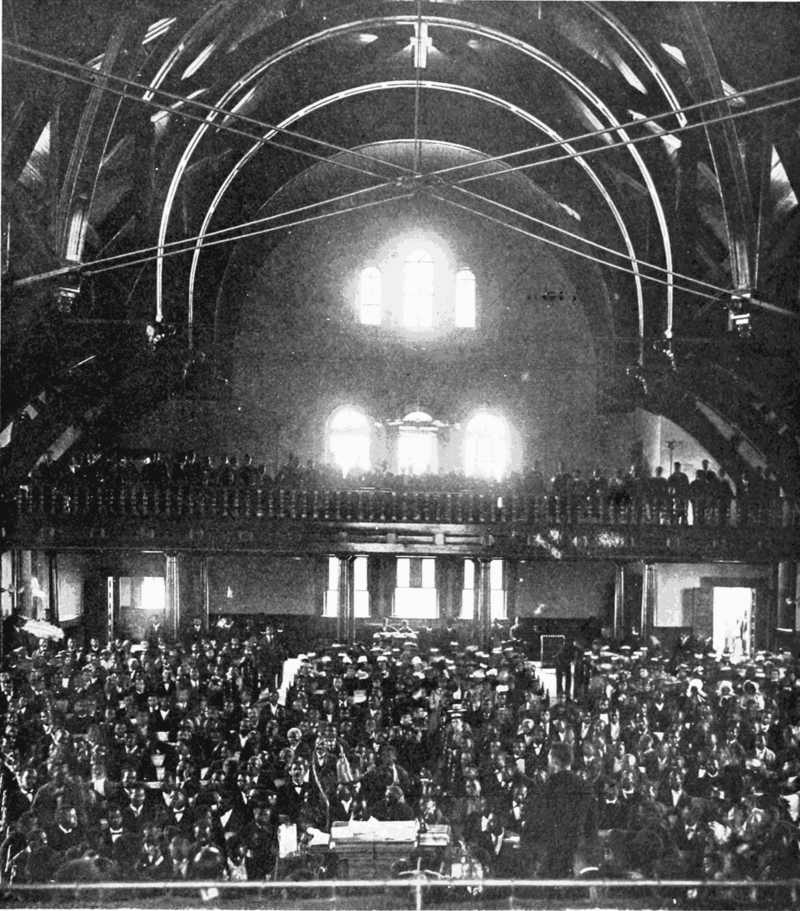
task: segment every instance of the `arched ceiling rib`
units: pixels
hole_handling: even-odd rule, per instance
[[[413,88],[418,86],[424,89],[464,95],[508,110],[514,115],[534,125],[551,139],[561,144],[566,152],[575,156],[575,161],[589,177],[612,214],[624,244],[634,277],[638,304],[638,321],[640,338],[644,330],[644,299],[638,259],[631,234],[607,186],[588,162],[577,154],[577,150],[560,135],[537,117],[502,99],[475,88],[434,83],[429,80],[411,81],[396,81],[369,86],[360,86],[332,97],[322,98],[307,108],[296,112],[291,120],[280,123],[278,129],[286,128],[303,119],[307,114],[348,97],[374,92]],[[253,155],[263,147],[263,142],[253,145],[231,169],[220,186],[206,212],[199,232],[192,259],[189,283],[188,306],[188,322],[193,323],[193,310],[194,288],[199,257],[210,222],[222,198],[230,185]],[[490,179],[504,172],[501,168],[483,175]],[[269,139],[276,131],[271,131],[263,139]],[[479,163],[482,156],[478,156],[472,163]],[[424,171],[414,176],[424,176]]]
[[[462,195],[455,186],[494,159],[498,176],[513,168],[577,218],[566,222],[577,234],[673,276],[675,291],[650,283],[652,269],[631,277],[597,267],[614,307],[614,354],[622,370],[637,358],[646,370],[696,370],[702,352],[742,376],[755,376],[767,394],[798,405],[793,378],[800,346],[792,316],[800,311],[800,255],[798,85],[730,102],[731,88],[752,90],[800,74],[790,37],[800,31],[800,8],[795,4],[688,4],[442,0],[420,4],[429,42],[426,68],[414,70],[414,34],[420,18],[415,3],[371,0],[155,0],[137,5],[120,54],[118,13],[104,0],[43,0],[35,5],[3,0],[15,15],[13,41],[53,55],[37,63],[58,73],[28,70],[13,51],[4,81],[4,211],[11,213],[7,247],[27,291],[4,299],[4,372],[21,384],[13,408],[42,380],[41,358],[26,357],[28,340],[59,300],[58,358],[81,357],[100,335],[85,330],[90,320],[151,318],[154,308],[181,321],[196,308],[198,284],[216,301],[220,280],[242,243],[210,248],[208,237],[292,196],[281,189],[327,168],[350,166],[377,173],[376,183],[409,174],[407,157],[382,154],[394,142],[399,148],[412,137],[452,152],[453,163],[440,158],[442,207]],[[86,203],[83,262],[88,265],[110,253],[155,249],[180,240],[188,252],[165,261],[86,277],[80,297],[65,304],[58,287],[29,278],[63,263],[53,239],[64,236],[65,217]],[[729,295],[720,292],[718,304],[688,290],[696,282],[758,293],[765,303],[754,323],[759,346],[733,345],[727,327]],[[543,133],[572,154],[546,168],[535,150]],[[103,116],[90,122],[87,113],[101,90],[97,67],[104,68],[107,88],[125,96],[104,100]],[[72,80],[61,56],[92,67],[93,90]],[[724,406],[723,374],[716,374],[703,395],[718,408]],[[675,335],[674,361],[649,348],[667,333]],[[512,228],[525,222],[522,205],[495,213]],[[753,117],[762,100],[795,103]],[[743,120],[709,126],[703,120],[733,112]],[[587,132],[602,150],[581,156]],[[491,177],[479,194],[491,201],[498,192]],[[582,261],[563,252],[564,267],[579,272]],[[381,146],[381,163],[358,158]],[[216,101],[216,111],[195,103]],[[294,136],[272,131],[296,127]]]
[[[533,45],[493,28],[478,23],[425,14],[422,18],[426,25],[462,32],[509,47],[549,69],[582,96],[602,117],[608,125],[617,128],[621,123],[597,94],[571,71]],[[242,78],[236,81],[217,103],[216,107],[236,109],[243,101],[233,102],[238,93],[243,91],[245,100],[254,90],[253,83],[265,76],[271,68],[314,45],[330,41],[336,37],[394,25],[416,27],[417,16],[394,16],[377,19],[365,19],[335,25],[297,41],[261,62]],[[659,227],[667,273],[666,328],[667,338],[671,338],[673,297],[672,276],[672,244],[664,208],[653,178],[637,147],[629,144],[628,149],[647,188]],[[201,125],[188,145],[174,176],[163,211],[159,237],[159,246],[165,243],[172,209],[183,174],[203,137],[218,115],[211,112],[208,116],[208,123]],[[604,186],[600,192],[612,209],[634,266],[639,315],[640,355],[644,328],[644,312],[641,284],[630,231],[621,224],[619,210],[612,202],[607,190]],[[158,319],[162,317],[163,299],[162,265],[159,260],[156,304]],[[445,91],[462,91],[477,97],[486,97],[484,93],[464,87],[448,86]],[[552,138],[558,137],[557,130],[541,125]],[[624,143],[628,141],[628,133],[620,127],[618,134]],[[293,123],[299,112],[281,125]],[[403,80],[394,80],[388,85],[403,84]],[[583,160],[577,157],[576,162],[585,167]],[[518,107],[507,101],[510,110]],[[598,185],[594,172],[590,172]]]

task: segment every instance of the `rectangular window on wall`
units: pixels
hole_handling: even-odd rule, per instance
[[[505,568],[502,560],[492,560],[489,567],[490,585],[490,615],[492,619],[503,620],[507,618],[507,604],[505,586]],[[473,560],[467,559],[464,563],[464,584],[462,589],[461,618],[471,620],[474,614],[475,566]]]
[[[464,582],[462,590],[461,612],[460,615],[461,619],[472,620],[474,616],[474,597],[475,575],[475,563],[470,559],[464,560]]]
[[[329,557],[328,564],[328,579],[324,602],[323,616],[328,617],[337,617],[339,614],[339,588],[340,566],[338,558],[334,557]]]
[[[506,619],[507,615],[507,607],[505,585],[505,570],[503,560],[493,560],[490,564],[490,609],[491,619],[502,620]]]
[[[140,597],[139,608],[145,610],[164,611],[166,606],[166,589],[164,577],[144,577],[141,582]]]
[[[369,601],[368,576],[367,570],[368,562],[368,557],[356,557],[354,565],[354,613],[355,617],[370,617]]]
[[[368,566],[368,557],[356,557],[354,564],[354,617],[370,617],[370,612],[367,568]],[[339,590],[341,565],[338,557],[329,557],[327,589],[325,593],[323,616],[330,617],[339,617]]]
[[[394,616],[404,618],[433,619],[438,616],[438,592],[436,586],[436,558],[397,558],[397,578],[394,603]]]

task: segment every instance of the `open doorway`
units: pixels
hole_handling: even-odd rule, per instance
[[[712,644],[715,651],[720,653],[727,649],[732,659],[749,656],[751,649],[751,635],[755,590],[748,587],[739,587],[715,586],[713,590],[713,621]]]

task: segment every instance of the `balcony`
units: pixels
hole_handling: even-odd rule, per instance
[[[456,555],[490,558],[560,560],[591,559],[635,559],[690,562],[703,561],[769,562],[796,554],[800,541],[798,514],[785,499],[759,503],[740,502],[729,514],[707,503],[679,520],[671,503],[631,500],[623,503],[530,496],[520,489],[475,491],[356,488],[345,489],[269,488],[226,486],[78,483],[55,486],[32,482],[19,488],[13,511],[3,526],[7,545],[60,550],[129,549],[280,554],[381,553],[424,555]]]

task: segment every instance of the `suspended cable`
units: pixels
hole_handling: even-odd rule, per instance
[[[617,263],[607,261],[591,254],[576,249],[549,238],[508,222],[472,207],[456,201],[438,193],[433,193],[436,198],[455,207],[479,216],[494,223],[572,254],[591,261],[602,266],[606,266],[630,275],[636,275],[634,270]],[[682,287],[674,284],[675,289],[699,297],[712,300],[715,296],[696,289]],[[640,273],[642,279],[666,286],[670,285],[668,281],[657,277]]]
[[[431,173],[438,175],[477,165],[482,165],[527,152],[540,150],[552,147],[561,147],[563,143],[576,141],[582,139],[617,131],[631,126],[635,126],[661,118],[674,115],[675,111],[670,111],[659,115],[634,121],[627,125],[624,124],[585,134],[574,139],[555,141],[538,146],[489,159],[459,165]],[[19,280],[15,282],[15,286],[31,283],[33,281],[65,274],[70,272],[92,270],[86,274],[93,274],[108,270],[95,268],[105,263],[110,263],[122,258],[129,259],[135,256],[140,256],[138,260],[127,261],[114,268],[118,268],[149,262],[159,257],[140,258],[141,254],[151,250],[158,250],[158,245],[138,251],[134,251],[95,261],[83,267],[66,267],[37,276]],[[595,152],[614,148],[618,148],[652,139],[660,139],[662,134],[647,134],[647,135],[608,145],[601,146],[582,152],[564,155],[559,157],[509,168],[490,175],[478,175],[466,178],[453,185],[456,189],[465,190],[460,184],[487,177],[504,175],[512,171],[525,169],[578,157]],[[205,104],[194,99],[189,99],[159,90],[160,94],[188,104],[195,104],[212,111],[269,129],[312,142],[316,142],[322,145],[353,155],[359,154],[324,142],[320,140],[316,140],[293,131],[276,128],[247,117]],[[88,85],[96,85],[97,73],[94,69],[41,52],[34,51],[22,45],[15,45],[27,51],[92,73],[92,79],[88,80],[69,73],[65,73],[9,54],[10,59],[15,60],[23,64]],[[182,109],[179,116],[184,116],[232,133],[246,137],[251,140],[262,141],[266,144],[304,154],[327,163],[333,163],[334,160],[320,156],[271,140],[263,140],[263,138],[227,125],[213,123],[206,118],[202,118],[191,114]],[[731,114],[683,127],[670,130],[670,135],[679,132],[758,113],[780,106],[794,103],[800,99],[787,99],[736,114]],[[262,223],[267,220],[284,217],[289,214],[319,205],[327,204],[347,197],[352,194],[344,194],[343,196],[313,204],[290,212],[268,217],[263,220],[259,219],[204,235],[205,238],[221,234],[230,233],[252,225]],[[567,234],[588,245],[597,247],[615,255],[630,259],[627,255],[593,242],[536,218],[509,208],[509,211],[538,222],[556,231]],[[678,278],[714,289],[724,294],[730,293],[729,289],[720,289],[715,286],[692,277],[670,272],[662,267],[646,263],[637,259],[637,263],[652,269],[673,275]],[[139,101],[152,107],[171,113],[177,113],[174,109],[154,101],[136,97],[106,86],[104,90],[135,101]],[[199,235],[193,238],[187,238],[176,241],[170,242],[165,246],[178,245],[186,245],[186,249],[181,248],[173,251],[169,251],[169,256],[182,252],[188,252],[201,237]],[[745,95],[786,85],[800,80],[799,76],[769,85],[755,88],[736,93],[736,95]],[[150,87],[122,77],[112,75],[104,78],[109,78],[126,83],[138,89],[150,92]],[[711,105],[718,105],[726,102],[727,98],[698,103],[681,109],[687,111]],[[336,163],[367,176],[378,177],[383,176],[340,162]],[[352,195],[389,186],[391,182],[386,182],[356,192]],[[389,164],[397,168],[401,167],[385,161],[361,155],[369,160],[385,165]],[[299,225],[317,219],[312,218],[277,227],[292,227],[295,223]],[[498,203],[474,193],[475,198],[503,207]],[[226,240],[238,240],[253,234],[237,235]],[[206,242],[202,246],[212,246],[225,241]],[[403,194],[392,199],[403,198],[409,194]],[[402,168],[405,173],[414,173],[408,169]],[[654,282],[658,280],[650,276],[645,276]],[[415,135],[415,148],[418,141],[418,135]],[[355,211],[357,207],[341,211]],[[612,267],[617,268],[611,263],[603,263]],[[692,293],[691,289],[679,289]],[[419,87],[419,68],[417,83]],[[13,46],[14,42],[6,42]],[[563,249],[570,250],[566,245]]]
[[[491,174],[479,175],[464,178],[455,182],[463,183],[535,168],[550,164],[558,163],[580,157],[584,157],[599,152],[608,151],[662,138],[663,134],[647,134],[643,136],[632,138],[572,153],[566,153],[562,155],[520,165],[511,166]],[[800,96],[770,103],[750,110],[722,116],[687,125],[670,130],[668,134],[672,135],[762,113],[784,106],[800,103]],[[563,143],[551,143],[550,145],[560,145]],[[564,139],[564,143],[571,141]]]
[[[560,243],[554,240],[527,230],[481,211],[470,207],[438,194],[432,194],[438,199],[456,207],[489,220],[504,227],[599,264],[632,275],[638,275],[643,279],[669,287],[671,283],[655,276],[639,273],[620,264],[608,261]],[[750,305],[796,320],[800,318],[800,314],[777,305],[754,298],[749,298]],[[719,295],[710,294],[697,289],[682,287],[673,283],[672,287],[679,291],[705,299],[713,303],[719,301]],[[733,293],[735,289],[722,289],[722,295],[728,295]]]
[[[215,246],[228,241],[233,242],[258,234],[290,227],[294,227],[318,220],[317,216],[281,224],[261,232],[242,233],[242,229],[264,224],[325,205],[333,204],[370,192],[379,188],[369,187],[279,213],[219,229],[204,235],[205,241],[203,246]],[[158,259],[158,255],[148,256],[142,255],[160,250],[158,244],[135,251],[130,251],[93,261],[82,266],[67,267],[33,277],[38,280],[78,271],[88,275],[100,274],[120,268],[146,264]],[[476,193],[456,184],[453,188],[477,200],[494,205],[510,213],[534,222],[587,245],[630,261],[630,257],[624,253],[605,246],[547,221]],[[713,302],[730,293],[730,289],[726,289],[680,273],[671,272],[673,278],[694,283],[718,292],[717,295],[703,295]],[[201,239],[200,235],[169,242],[165,245],[168,249],[165,254],[170,256],[192,251],[197,241]],[[338,211],[351,212],[382,202],[395,201],[412,195],[407,193],[384,200],[379,200]],[[642,267],[669,274],[665,268],[636,258],[636,263]],[[29,278],[16,281],[15,286],[30,284],[33,279]],[[569,252],[579,252],[565,245],[556,245]],[[614,267],[614,264],[598,258],[596,262]],[[652,276],[643,275],[649,279],[664,284],[669,284]],[[693,289],[679,287],[678,290],[694,293]],[[547,240],[540,235],[531,234],[535,238]],[[623,270],[635,275],[634,270]],[[323,213],[324,217],[336,213]],[[209,242],[208,238],[219,238]]]
[[[333,158],[327,157],[221,123],[200,115],[152,99],[136,97],[125,91],[106,85],[102,90],[173,115],[183,117],[232,134],[326,162],[384,180],[386,176]],[[219,114],[263,129],[321,146],[340,154],[344,154],[386,167],[390,167],[409,176],[413,171],[400,165],[370,156],[358,150],[347,149],[286,128],[276,126],[200,101],[157,89],[158,94],[183,105],[193,105],[211,113]],[[56,75],[95,88],[98,80],[98,72],[90,67],[20,46],[23,50],[92,75],[85,77],[61,70],[12,54],[6,54],[7,59],[52,75]],[[103,74],[102,79],[115,81],[132,88],[152,94],[153,90],[147,85],[113,74]],[[15,47],[13,42],[7,43]]]
[[[800,75],[775,82],[734,93],[723,98],[703,101],[668,111],[585,133],[559,141],[554,140],[524,149],[501,154],[479,162],[469,162],[456,165],[433,172],[437,177],[457,171],[470,169],[482,164],[505,161],[513,157],[559,147],[564,143],[574,143],[651,123],[683,113],[701,110],[706,107],[727,103],[736,98],[743,97],[762,92],[770,91],[800,82]],[[679,132],[698,125],[666,129],[660,134],[648,134],[647,138],[659,138]],[[704,121],[701,126],[713,121]],[[756,110],[740,113],[754,113]],[[611,145],[602,148],[612,148]]]
[[[630,261],[633,259],[626,253],[612,248],[556,225],[490,198],[473,192],[458,184],[454,184],[451,188],[460,192],[465,193],[480,201],[490,203],[511,213],[536,223],[587,245]],[[725,289],[711,283],[669,270],[664,267],[642,261],[635,257],[635,262],[640,266],[686,281],[690,281],[707,288],[725,294],[731,289]]]
[[[344,208],[331,212],[322,213],[303,219],[239,234],[234,237],[225,237],[210,241],[203,246],[211,247],[248,238],[308,224],[335,216],[347,214],[379,205],[396,201],[411,196],[413,192],[406,192],[392,197],[365,202],[358,205]],[[95,269],[95,263],[89,264],[82,269],[83,274],[91,276],[134,266],[141,265],[146,263],[192,251],[193,247],[165,251],[161,256],[155,255],[141,258],[130,262],[118,263]]]
[[[252,227],[325,205],[336,203],[371,191],[376,188],[368,188],[300,207],[292,210],[209,232],[204,238],[223,237],[223,241],[204,242],[203,246],[214,246],[226,240],[233,242],[252,235],[239,233],[244,229]],[[510,213],[532,221],[587,245],[630,261],[630,257],[626,254],[586,238],[559,226],[459,186],[455,184],[453,188],[477,200],[494,205]],[[96,274],[108,270],[96,268],[122,259],[129,260],[133,257],[140,256],[134,261],[126,261],[120,265],[127,266],[155,260],[157,256],[142,258],[140,254],[158,251],[158,245],[136,251],[132,251],[86,264],[87,274]],[[729,294],[730,290],[683,274],[672,272],[674,278],[706,287],[723,295]],[[166,246],[177,248],[169,251],[170,255],[193,250],[199,236],[171,242]],[[663,267],[636,258],[638,266],[664,273],[671,274]],[[295,227],[318,219],[313,217],[275,226],[276,230],[285,227]],[[377,200],[366,205],[405,198],[412,194],[403,194],[387,200]],[[341,211],[354,212],[366,206],[361,205]],[[569,251],[573,248],[563,247]],[[686,291],[691,289],[681,288]]]
[[[711,99],[659,114],[567,138],[507,153],[477,162],[464,163],[430,173],[438,176],[492,162],[500,162],[512,157],[535,152],[634,127],[685,112],[725,103],[732,99],[778,88],[800,81],[800,76],[734,93],[721,99]],[[601,151],[616,149],[678,133],[767,111],[785,105],[796,103],[799,99],[788,99],[749,110],[667,130],[662,134],[650,134],[540,161],[509,167],[501,173],[507,173],[559,162]],[[205,110],[314,143],[385,166],[389,165],[408,174],[422,175],[398,165],[325,142],[285,128],[278,128],[254,119],[203,102],[157,89],[158,94],[184,104],[194,105]],[[89,81],[12,55],[6,55],[12,60],[55,75],[60,75],[91,86],[96,85],[97,71],[90,67],[13,42],[4,42],[28,53],[88,72],[92,77]],[[271,140],[266,140],[253,134],[197,116],[181,110],[180,115],[250,139],[259,140],[266,144],[326,161],[333,160]],[[115,80],[147,93],[154,91],[150,86],[108,73],[104,78]],[[177,113],[173,107],[121,93],[123,97],[144,103],[169,113]],[[361,169],[334,159],[336,164],[357,171]],[[461,183],[496,175],[481,175],[465,179]],[[372,176],[384,178],[382,175],[360,170]],[[106,86],[105,91],[120,93]]]
[[[112,263],[133,257],[140,257],[144,254],[160,250],[186,246],[185,250],[178,250],[174,252],[191,252],[198,241],[208,238],[237,232],[242,229],[265,223],[323,206],[337,203],[373,191],[381,187],[367,187],[271,215],[265,216],[198,235],[167,242],[161,246],[157,244],[93,260],[88,263],[66,267],[15,281],[12,286],[19,287],[60,275],[82,271],[87,268]],[[236,241],[239,235],[229,238]]]

